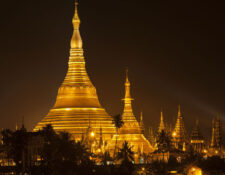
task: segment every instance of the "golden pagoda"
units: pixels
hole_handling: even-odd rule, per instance
[[[218,116],[217,118],[212,120],[212,134],[210,147],[214,148],[221,149],[222,145],[222,141],[221,126],[220,117]]]
[[[95,88],[90,80],[85,67],[85,62],[83,52],[82,41],[79,30],[80,22],[78,15],[77,7],[77,3],[75,3],[75,13],[72,21],[73,25],[73,33],[71,41],[71,45],[70,54],[68,65],[68,71],[64,80],[59,89],[55,104],[48,114],[37,125],[34,129],[34,131],[37,131],[48,124],[51,124],[57,132],[66,131],[70,133],[76,140],[80,140],[86,132],[90,124],[95,133],[96,139],[100,139],[100,126],[101,128],[102,139],[105,141],[111,139],[114,134],[116,133],[114,125],[112,123],[112,117],[108,115],[104,108],[103,109],[100,103]]]
[[[202,153],[204,148],[204,139],[201,133],[199,127],[199,123],[197,119],[196,121],[196,125],[192,132],[190,141],[192,146],[193,146],[194,151],[199,152],[197,153]]]
[[[132,107],[132,103],[133,98],[131,98],[130,91],[130,83],[128,77],[128,70],[126,75],[125,90],[125,98],[121,100],[125,101],[124,102],[124,108],[122,116],[122,119],[124,123],[122,127],[119,130],[118,135],[114,135],[111,143],[114,145],[117,138],[117,147],[122,147],[122,145],[126,140],[132,147],[132,151],[136,152],[135,153],[135,161],[139,160],[138,159],[138,155],[145,153],[146,154],[153,151],[153,148],[149,142],[142,133],[139,123],[133,113]]]
[[[140,115],[140,119],[139,123],[141,130],[142,134],[146,133],[145,132],[145,128],[143,120],[143,112],[141,111]]]
[[[175,128],[172,134],[174,145],[177,148],[181,147],[179,146],[183,147],[184,143],[185,141],[186,143],[186,133],[183,120],[183,116],[181,114],[180,104],[178,107],[178,114],[176,123]]]
[[[148,133],[148,137],[147,138],[150,143],[154,148],[156,144],[156,138],[153,132],[153,130],[150,126]]]
[[[165,127],[163,115],[163,111],[161,111],[160,122],[159,128],[158,129],[158,133],[161,133],[163,129],[165,132],[166,127]]]

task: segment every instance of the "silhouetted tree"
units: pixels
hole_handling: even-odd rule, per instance
[[[114,156],[115,158],[117,147],[117,142],[118,130],[122,127],[124,123],[122,119],[121,115],[117,115],[113,116],[113,124],[115,125],[116,129],[116,135],[117,133],[115,147],[114,152]]]
[[[37,175],[41,174],[44,175],[60,175],[64,174],[68,175],[81,174],[91,174],[93,169],[93,161],[90,160],[90,154],[87,149],[85,145],[81,142],[75,142],[75,140],[71,138],[71,136],[69,133],[65,132],[56,133],[51,125],[46,125],[43,129],[35,133],[27,132],[23,126],[20,130],[12,131],[8,129],[2,131],[3,141],[3,145],[1,150],[5,151],[8,158],[13,160],[16,164],[16,174],[24,174],[25,172],[30,174]],[[34,161],[38,161],[35,159],[40,156],[41,160],[39,166],[29,166],[28,159],[30,163],[30,158],[34,158]],[[37,143],[41,144],[33,147],[32,143]],[[32,141],[38,138],[37,142]],[[35,155],[32,153],[35,149]]]
[[[117,160],[122,162],[121,163],[121,164],[119,168],[119,172],[124,175],[125,174],[131,174],[134,170],[134,166],[132,162],[133,160],[134,162],[134,152],[132,151],[132,147],[128,145],[128,143],[126,140],[123,144],[122,148],[119,151],[117,155]]]
[[[171,150],[172,146],[171,141],[171,139],[167,133],[163,130],[162,130],[159,135],[157,141],[156,140],[158,149],[159,150],[163,152],[166,152]]]
[[[65,174],[71,175],[75,172],[81,172],[85,171],[86,172],[88,168],[86,167],[92,166],[92,162],[90,159],[90,153],[86,150],[88,150],[85,146],[85,145],[80,142],[76,142],[72,139],[70,134],[66,132],[55,133],[51,125],[49,125],[45,126],[41,132],[44,138],[44,143],[45,141],[42,151],[42,162],[45,167],[48,170],[44,171],[48,174],[58,175]]]
[[[2,131],[3,141],[3,146],[8,158],[12,158],[16,165],[16,174],[18,174],[21,172],[23,175],[25,172],[27,147],[28,143],[28,137],[26,129],[23,127],[20,129],[15,131],[9,130],[11,129],[6,129]]]
[[[122,148],[120,149],[117,156],[117,160],[121,160],[122,161],[121,164],[126,164],[124,165],[132,163],[133,160],[134,162],[134,152],[132,151],[132,147],[128,145],[128,143],[126,140],[123,144]]]
[[[103,165],[106,166],[108,161],[112,161],[112,159],[109,152],[107,151],[101,156]]]

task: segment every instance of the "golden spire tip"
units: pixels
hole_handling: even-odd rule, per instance
[[[78,2],[79,1],[75,0],[75,6],[78,6]]]
[[[129,83],[128,72],[128,68],[126,68],[126,82]]]
[[[140,117],[140,121],[143,121],[143,111],[141,109]]]
[[[179,103],[178,108],[178,115],[180,118],[181,114],[181,108]]]

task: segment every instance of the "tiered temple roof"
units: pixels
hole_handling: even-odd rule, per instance
[[[119,130],[119,134],[114,136],[112,140],[113,145],[114,144],[116,140],[116,136],[117,137],[118,143],[118,147],[121,147],[124,142],[124,141],[128,141],[128,142],[132,147],[133,151],[137,154],[138,153],[148,153],[153,151],[153,149],[150,143],[149,142],[142,133],[141,130],[140,126],[136,119],[136,118],[133,113],[132,106],[132,100],[130,93],[130,83],[128,77],[128,71],[126,75],[125,90],[125,98],[123,99],[124,103],[124,108],[122,116],[122,121],[123,119],[124,124]]]
[[[140,115],[140,119],[139,123],[141,130],[142,134],[144,134],[145,130],[143,119],[143,112],[141,111]]]
[[[184,144],[182,143],[186,141],[186,133],[184,125],[183,118],[181,114],[180,105],[178,107],[178,114],[176,123],[175,128],[172,135],[174,140],[174,142],[176,142],[178,144]]]
[[[156,138],[153,132],[153,130],[150,126],[149,130],[148,137],[147,137],[151,145],[154,147],[156,143]]]
[[[100,132],[99,128],[102,127],[102,136],[103,140],[110,140],[116,132],[114,125],[112,123],[112,117],[107,114],[105,110],[101,105],[98,98],[95,87],[93,85],[86,71],[82,45],[83,45],[79,30],[80,20],[78,16],[77,7],[77,2],[75,8],[75,13],[72,21],[73,25],[73,33],[71,41],[71,45],[70,54],[68,65],[68,71],[64,80],[58,91],[57,99],[54,106],[44,118],[37,125],[34,129],[36,132],[47,124],[51,124],[57,132],[62,131],[66,131],[72,134],[76,140],[80,140],[83,134],[85,134],[90,123],[94,132],[95,130],[96,139],[100,138]]]
[[[191,142],[202,141],[203,141],[204,138],[203,137],[201,133],[200,134],[199,123],[197,119],[196,124],[196,125],[192,132],[191,137]]]
[[[165,127],[163,115],[163,111],[161,111],[160,122],[159,128],[158,129],[158,133],[161,133],[163,129],[165,132],[166,127]]]
[[[221,124],[219,116],[217,118],[212,120],[212,134],[210,147],[214,147],[221,148],[222,146],[222,137],[221,128]]]

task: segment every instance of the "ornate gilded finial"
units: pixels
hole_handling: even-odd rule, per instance
[[[178,117],[181,117],[181,113],[180,104],[178,106]]]
[[[18,122],[16,122],[16,127],[15,128],[17,132],[18,129]]]
[[[72,22],[73,22],[73,26],[74,30],[71,42],[71,48],[76,49],[82,49],[82,41],[79,30],[80,22],[80,20],[78,14],[78,3],[79,2],[75,1],[75,9],[74,16]]]
[[[126,83],[131,84],[129,83],[128,72],[128,68],[126,68]]]
[[[126,67],[126,75],[125,88],[125,99],[128,100],[132,100],[130,93],[130,84],[128,76],[128,70]]]
[[[212,122],[212,131],[211,142],[210,146],[213,147],[215,146],[215,121],[213,117]]]
[[[140,116],[140,122],[144,121],[143,120],[143,113],[141,109]]]
[[[163,116],[163,111],[161,110],[160,122],[158,132],[161,133],[163,129],[164,130],[165,130],[165,126]]]
[[[160,119],[162,123],[163,121],[163,111],[161,109],[161,116]]]
[[[75,7],[79,6],[78,5],[78,1],[76,0],[75,1]]]
[[[75,13],[74,17],[76,18],[80,18],[78,16],[78,9],[77,11],[78,4],[77,0],[75,0]]]
[[[141,131],[144,135],[145,129],[143,119],[143,113],[141,109],[140,118],[139,124],[140,126]]]
[[[173,137],[177,139],[173,141],[177,143],[174,144],[176,144],[180,143],[179,144],[184,141],[186,141],[186,133],[184,125],[183,118],[181,114],[180,104],[179,106],[178,104],[178,114],[176,124],[175,123],[175,128],[173,132]]]

